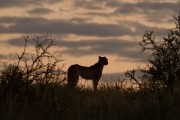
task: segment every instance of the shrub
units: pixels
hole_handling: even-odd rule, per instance
[[[3,67],[1,72],[0,73],[0,98],[4,98],[4,96],[9,96],[13,97],[16,96],[28,95],[29,92],[31,92],[32,86],[36,84],[40,87],[44,86],[48,83],[55,83],[60,84],[64,82],[63,78],[65,73],[62,69],[62,65],[60,66],[59,67],[59,63],[63,60],[56,57],[55,54],[50,52],[50,48],[54,45],[54,38],[53,38],[47,34],[48,35],[36,36],[28,36],[24,37],[25,44],[24,45],[23,51],[21,54],[17,54],[17,58],[16,61],[6,62],[3,63]],[[30,45],[31,49],[27,49]]]
[[[168,88],[172,91],[174,84],[179,82],[180,66],[180,13],[179,16],[175,17],[174,16],[176,27],[168,31],[168,35],[161,40],[162,41],[157,40],[153,34],[153,31],[147,31],[144,33],[143,40],[139,43],[142,49],[142,52],[148,51],[150,53],[151,57],[147,59],[149,63],[145,69],[140,69],[138,70],[142,72],[143,76],[140,78],[144,80],[140,82],[136,77],[134,73],[138,71],[130,71],[126,72],[126,76],[132,78],[130,79],[134,81],[141,87],[146,87],[150,88],[154,90],[156,88]]]

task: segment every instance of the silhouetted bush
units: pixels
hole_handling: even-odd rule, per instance
[[[16,94],[23,95],[21,94],[26,94],[27,88],[32,82],[30,81],[26,81],[24,78],[24,73],[19,67],[19,66],[13,64],[9,64],[4,66],[4,70],[1,71],[0,76],[0,82],[1,80],[0,84],[1,96],[4,97],[7,95],[12,97],[18,95]]]
[[[3,66],[1,71],[0,74],[0,101],[7,97],[11,97],[12,98],[14,97],[19,99],[20,98],[26,97],[35,92],[35,88],[33,88],[36,84],[36,90],[39,86],[38,90],[42,89],[47,86],[49,86],[47,84],[53,83],[60,84],[64,81],[63,78],[65,73],[62,69],[62,64],[59,64],[62,60],[56,57],[54,53],[50,52],[50,48],[54,45],[54,38],[47,34],[47,35],[32,36],[28,36],[24,37],[24,45],[23,52],[19,54],[17,54],[17,59],[9,62],[2,62]],[[31,46],[31,49],[27,48]]]
[[[179,81],[180,67],[180,13],[178,17],[174,17],[176,26],[175,28],[169,30],[168,33],[167,37],[163,37],[163,39],[161,40],[156,40],[155,36],[153,35],[153,31],[147,31],[144,33],[143,40],[139,43],[142,49],[142,52],[147,51],[148,51],[151,55],[149,59],[147,59],[149,63],[145,69],[140,69],[138,70],[142,72],[141,79],[142,80],[137,80],[135,73],[137,71],[127,71],[126,76],[131,78],[133,80],[141,87],[154,89],[157,88],[168,88],[172,91],[175,83],[176,85]]]

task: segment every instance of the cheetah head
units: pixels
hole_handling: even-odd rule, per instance
[[[104,65],[108,65],[108,59],[105,57],[103,57],[99,56],[99,62],[103,64]]]

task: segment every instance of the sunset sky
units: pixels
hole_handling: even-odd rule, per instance
[[[59,53],[56,55],[62,56],[64,60],[63,63],[66,64],[64,69],[66,70],[72,64],[79,64],[89,66],[97,62],[99,55],[106,56],[109,60],[109,65],[104,69],[104,73],[109,74],[120,73],[130,69],[135,69],[139,66],[145,66],[147,55],[141,53],[138,43],[142,39],[143,33],[147,30],[154,30],[156,36],[164,36],[167,34],[167,30],[174,27],[174,21],[172,17],[176,15],[180,12],[180,0],[0,0],[0,59],[4,60],[13,54],[22,50],[24,40],[23,37],[27,34],[46,34],[47,32],[55,37],[55,41],[56,45],[55,50]]]

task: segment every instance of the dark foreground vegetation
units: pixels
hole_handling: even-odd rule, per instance
[[[1,101],[1,113],[0,115],[2,120],[176,120],[180,119],[180,93],[167,93],[166,91],[160,90],[155,92],[145,91],[135,91],[132,89],[123,89],[116,87],[108,86],[104,86],[99,90],[95,93],[92,90],[80,88],[73,90],[68,89],[64,86],[60,86],[55,83],[54,84],[31,85],[31,92],[25,95],[8,96],[4,97]]]
[[[180,68],[180,15],[176,17],[174,17],[176,21],[176,27],[169,30],[167,37],[164,37],[162,41],[156,41],[152,31],[146,31],[140,44],[143,51],[150,50],[151,56],[148,60],[149,62],[146,68],[137,70],[127,71],[125,75],[127,77],[128,83],[132,83],[133,87],[124,87],[125,81],[127,80],[119,81],[112,83],[107,83],[101,84],[96,92],[89,88],[85,88],[84,86],[80,86],[75,89],[69,89],[66,85],[66,74],[63,70],[62,59],[56,58],[54,52],[52,55],[49,50],[54,44],[54,39],[48,35],[38,37],[36,36],[32,38],[28,36],[24,38],[25,42],[24,48],[22,53],[17,55],[17,61],[10,61],[2,63],[3,66],[0,73],[0,120],[180,120],[180,86],[179,82]],[[32,48],[34,45],[34,50],[30,54],[28,51],[28,44]],[[136,74],[142,72],[138,75]]]

